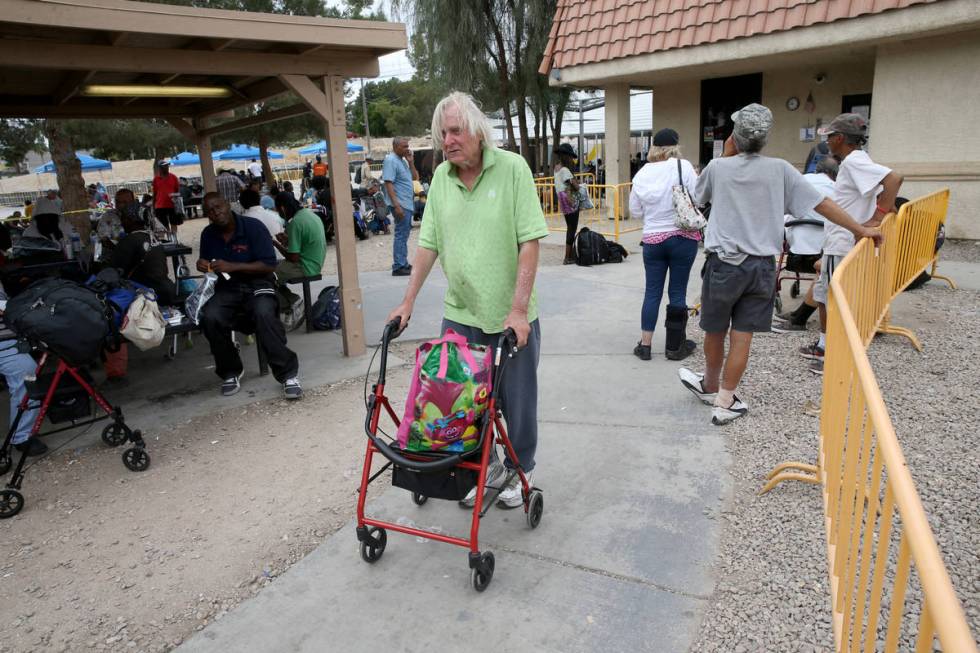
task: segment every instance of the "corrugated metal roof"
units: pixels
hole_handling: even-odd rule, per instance
[[[680,48],[777,32],[939,1],[935,0],[558,0],[558,6],[540,70],[545,75],[551,70]]]

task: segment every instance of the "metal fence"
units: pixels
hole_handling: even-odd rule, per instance
[[[633,184],[602,185],[591,183],[594,177],[591,173],[579,173],[575,175],[587,189],[593,208],[580,208],[578,228],[586,227],[618,242],[623,234],[642,230],[642,218],[631,218],[629,211],[629,194]],[[540,177],[535,179],[535,187],[550,231],[559,232],[566,232],[567,228],[564,217],[559,208],[553,177]]]
[[[891,300],[927,267],[936,265],[935,236],[945,217],[948,189],[906,204],[898,215],[889,215],[881,225],[885,240],[879,251],[869,239],[860,242],[834,272],[828,303],[827,336],[818,464],[784,463],[772,471],[764,493],[783,480],[795,479],[822,484],[834,636],[837,651],[893,652],[898,650],[933,651],[938,646],[943,652],[976,653],[976,645],[942,559],[866,353],[867,347],[886,319]]]

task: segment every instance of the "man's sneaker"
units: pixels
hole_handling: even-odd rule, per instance
[[[496,488],[504,476],[505,469],[501,463],[495,460],[491,460],[488,469],[484,497],[490,489]],[[466,497],[458,502],[459,507],[466,509],[472,509],[475,505],[477,490],[475,485],[466,496]]]
[[[497,503],[497,507],[504,509],[511,509],[519,507],[523,505],[523,487],[519,475],[515,472],[513,477],[500,494]],[[533,487],[533,472],[526,474],[527,481],[529,486]],[[510,472],[514,470],[506,470]]]
[[[824,359],[817,359],[812,362],[808,368],[811,373],[822,376],[824,373]]]
[[[241,389],[240,381],[244,372],[243,372],[236,376],[230,377],[224,380],[221,386],[221,392],[223,396],[229,397],[237,393]]]
[[[26,452],[27,456],[32,457],[42,455],[48,451],[48,447],[42,441],[35,437],[32,437],[23,442],[13,445],[16,450],[22,453]]]
[[[783,320],[777,317],[775,317],[772,322],[771,327],[771,331],[777,333],[782,333],[794,331],[806,331],[807,329],[806,324],[799,324],[789,320]]]
[[[638,342],[633,351],[634,355],[642,360],[647,361],[651,360],[651,345],[643,345],[642,343]]]
[[[292,377],[294,378],[287,379],[283,385],[284,398],[288,400],[295,400],[302,397],[302,389],[299,381],[297,377]]]
[[[705,391],[703,387],[703,374],[698,374],[685,367],[678,369],[678,375],[683,385],[697,397],[700,401],[706,405],[713,405],[717,393],[710,393]]]
[[[396,269],[392,271],[392,276],[410,276],[412,270],[406,266]]]
[[[712,424],[717,425],[724,425],[732,422],[748,413],[748,406],[734,395],[733,401],[730,407],[724,408],[717,406],[713,406],[712,417]]]
[[[805,359],[822,361],[824,358],[824,348],[820,347],[818,341],[798,349],[800,354]]]

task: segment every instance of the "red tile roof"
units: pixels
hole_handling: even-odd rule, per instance
[[[558,0],[558,6],[540,70],[545,75],[552,69],[605,61],[626,57],[782,31],[934,2],[939,0]]]

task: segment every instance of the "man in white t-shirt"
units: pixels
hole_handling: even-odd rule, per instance
[[[263,172],[262,165],[256,159],[252,159],[248,166],[249,173],[253,179],[257,179],[261,180],[263,177]]]
[[[264,225],[269,232],[272,238],[276,239],[277,235],[284,231],[284,222],[277,212],[266,209],[261,206],[261,199],[259,194],[255,190],[249,189],[243,189],[239,195],[239,201],[244,211],[243,215],[257,219]],[[276,255],[277,260],[282,260],[283,256],[277,252]]]
[[[903,177],[886,167],[875,163],[861,147],[867,142],[868,123],[860,114],[844,113],[836,117],[826,128],[822,128],[819,133],[827,136],[827,142],[831,152],[841,163],[834,187],[833,200],[858,222],[868,227],[877,227],[887,213],[896,211],[894,205]],[[810,368],[815,374],[822,374],[826,336],[826,306],[830,280],[835,269],[855,245],[854,237],[850,232],[832,224],[825,224],[820,276],[814,287],[814,298],[819,306],[821,334],[818,341],[799,350],[803,357],[814,361]]]

